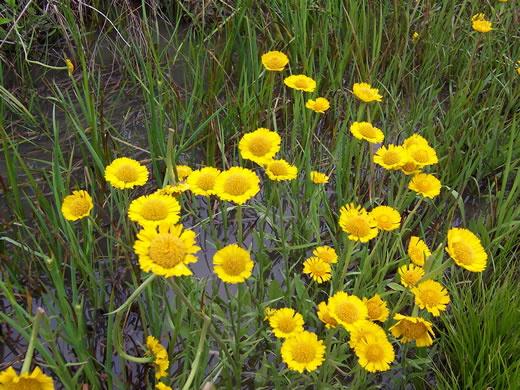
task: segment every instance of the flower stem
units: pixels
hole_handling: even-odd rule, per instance
[[[354,245],[353,241],[349,239],[347,245],[346,255],[345,255],[343,268],[340,279],[339,280],[338,279],[336,285],[337,283],[336,289],[338,290],[343,287],[345,278],[346,276],[351,257]]]
[[[36,339],[39,331],[41,320],[45,313],[44,309],[38,306],[37,310],[36,315],[33,321],[32,331],[28,347],[26,353],[24,363],[21,370],[20,374],[24,374],[28,372],[30,368],[33,353]]]

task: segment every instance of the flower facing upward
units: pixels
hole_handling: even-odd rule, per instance
[[[304,321],[302,315],[299,313],[295,312],[295,310],[290,308],[283,308],[276,310],[276,312],[270,315],[268,319],[269,323],[273,330],[275,337],[280,338],[285,338],[295,336],[295,335],[304,331],[303,324],[304,326]]]
[[[328,307],[330,315],[349,332],[354,326],[359,325],[361,321],[365,321],[368,316],[368,309],[358,297],[351,295],[350,296],[345,292],[340,291],[329,298]]]
[[[320,284],[331,279],[331,269],[330,264],[325,262],[321,259],[317,257],[309,257],[304,263],[303,273],[311,275],[309,276],[319,284]]]
[[[427,280],[420,283],[415,287],[411,289],[412,292],[415,296],[415,304],[422,309],[426,308],[427,311],[433,314],[433,316],[439,316],[441,311],[446,311],[446,305],[450,302],[450,298],[445,288],[438,282],[431,280]]]
[[[154,194],[142,196],[132,201],[128,210],[128,215],[129,219],[140,224],[143,227],[147,225],[156,226],[163,222],[174,224],[179,221],[180,215],[180,206],[178,201],[173,197],[167,195],[163,195],[155,192]]]
[[[419,317],[412,317],[399,314],[395,314],[394,319],[399,322],[389,329],[393,336],[397,338],[402,337],[401,342],[405,343],[409,341],[416,341],[416,347],[432,346],[433,341],[431,336],[434,336],[431,323]]]
[[[475,14],[472,18],[472,28],[477,31],[480,32],[485,33],[490,31],[494,29],[491,26],[491,22],[484,19],[485,15],[482,13],[477,13],[479,14]]]
[[[387,337],[385,332],[382,327],[369,320],[361,322],[350,330],[350,339],[348,343],[352,349],[356,349],[363,341],[366,341],[366,336],[370,336],[375,337],[379,339],[386,339]]]
[[[183,165],[177,165],[175,168],[175,169],[177,173],[177,177],[178,181],[182,181],[188,177],[193,171],[189,166]],[[175,177],[175,173],[173,169],[172,168],[172,173],[173,177]]]
[[[315,171],[311,171],[310,175],[311,179],[312,182],[316,184],[323,184],[328,183],[329,178],[330,177],[322,173]]]
[[[438,160],[436,152],[433,148],[427,145],[415,144],[416,145],[409,146],[406,150],[410,158],[416,163],[419,168],[423,167],[427,165],[430,165],[438,163]]]
[[[5,390],[54,390],[54,386],[52,378],[47,376],[37,366],[29,375],[29,372],[19,375],[15,371],[12,367],[9,367],[0,373],[0,389]]]
[[[365,102],[382,101],[382,96],[378,94],[378,89],[372,88],[370,84],[366,83],[355,83],[353,86],[353,92],[356,97],[361,100]]]
[[[68,196],[64,198],[61,209],[62,213],[67,220],[74,221],[88,216],[90,212],[93,207],[92,198],[87,192],[83,190],[73,191],[73,194]]]
[[[400,223],[401,219],[399,212],[391,207],[387,206],[379,206],[370,211],[369,215],[375,219],[377,224],[377,227],[382,230],[391,231],[399,228]]]
[[[418,281],[424,276],[424,270],[420,267],[414,265],[414,264],[405,265],[401,266],[398,270],[401,280],[401,284],[406,287],[411,287],[415,286]]]
[[[354,241],[358,240],[362,242],[366,242],[375,237],[378,233],[377,223],[374,218],[369,215],[363,207],[359,206],[355,207],[353,203],[345,205],[340,209],[340,215],[339,224],[343,231],[349,234],[348,238]]]
[[[206,167],[199,170],[193,171],[187,178],[187,183],[190,187],[190,189],[195,195],[199,195],[206,196],[215,195],[215,190],[214,188],[217,177],[222,173],[217,168],[211,167]]]
[[[325,347],[322,341],[318,339],[316,334],[310,332],[304,331],[295,336],[288,338],[282,345],[281,350],[282,360],[288,365],[289,369],[303,373],[303,370],[312,371],[318,368],[324,360]]]
[[[306,103],[306,108],[312,109],[314,111],[318,113],[323,113],[330,108],[330,104],[328,100],[324,98],[320,97],[315,100],[309,99]]]
[[[242,158],[250,160],[260,165],[264,165],[271,161],[274,156],[280,149],[281,137],[277,133],[265,128],[259,128],[253,132],[245,134],[239,142],[239,148]]]
[[[109,165],[105,168],[105,180],[109,182],[113,187],[121,189],[132,188],[144,185],[148,179],[148,171],[146,167],[141,165],[138,161],[124,157],[116,159]]]
[[[452,259],[460,266],[472,272],[481,272],[486,268],[487,258],[487,254],[482,246],[478,237],[469,230],[460,228],[453,228],[448,231],[448,247],[445,249]]]
[[[415,175],[421,173],[420,169],[421,169],[417,163],[411,158],[405,150],[405,152],[401,160],[401,162],[395,169],[401,170],[404,174],[409,175]]]
[[[216,252],[213,259],[214,269],[215,272],[221,280],[227,283],[240,283],[246,280],[251,274],[254,264],[248,251],[235,244],[224,247]]]
[[[425,260],[431,256],[431,252],[425,242],[418,237],[412,235],[408,248],[408,254],[412,262],[418,266],[423,267]]]
[[[390,368],[390,363],[394,362],[395,356],[393,346],[388,340],[386,336],[383,338],[368,334],[359,342],[354,350],[359,360],[359,364],[366,370],[370,372],[385,371]]]
[[[441,186],[441,182],[434,176],[429,174],[421,173],[414,176],[409,184],[408,188],[423,196],[427,198],[433,198],[440,194]]]
[[[412,134],[411,136],[404,140],[403,145],[404,148],[407,149],[414,145],[418,145],[429,146],[429,144],[427,140],[423,137],[418,134]]]
[[[358,139],[363,140],[363,139],[371,143],[381,143],[384,139],[384,135],[382,131],[378,128],[374,127],[371,123],[367,122],[354,122],[350,127],[350,132]]]
[[[291,88],[308,92],[313,92],[316,87],[316,82],[312,79],[304,75],[292,75],[284,79],[285,85]]]
[[[175,276],[192,275],[191,271],[186,265],[197,261],[197,259],[193,254],[199,251],[201,248],[195,245],[195,232],[188,230],[182,232],[183,226],[165,223],[161,223],[158,228],[147,226],[138,233],[134,246],[135,253],[139,256],[139,261],[141,269],[147,272],[150,271],[154,273],[166,277]]]
[[[375,296],[369,299],[363,297],[363,302],[366,306],[368,311],[368,319],[371,321],[378,321],[383,322],[387,319],[389,315],[389,311],[386,302],[382,300],[379,294],[376,294]]]
[[[146,355],[154,355],[154,364],[156,373],[155,374],[157,380],[167,375],[166,371],[169,365],[168,353],[164,347],[152,336],[148,336],[146,345],[147,349]]]
[[[294,180],[297,176],[297,167],[290,165],[286,160],[281,159],[279,160],[274,160],[268,163],[266,168],[266,172],[268,176],[271,180],[279,181]]]
[[[218,177],[215,183],[215,190],[218,197],[223,200],[230,201],[240,204],[244,203],[259,192],[259,178],[254,172],[248,169],[239,167],[233,167],[228,170],[221,173]]]
[[[322,260],[327,263],[337,263],[338,256],[334,249],[330,247],[326,246],[321,246],[314,249],[313,254],[314,256],[319,258]]]
[[[373,161],[388,170],[393,169],[399,169],[401,165],[404,161],[406,155],[402,146],[397,146],[389,143],[388,147],[383,146],[379,148],[374,156]]]
[[[262,63],[267,70],[272,71],[283,71],[285,67],[289,62],[288,58],[284,53],[277,51],[270,51],[262,55],[261,59]]]
[[[321,302],[320,302],[318,306],[318,310],[317,314],[319,319],[324,323],[327,329],[334,328],[336,327],[338,323],[337,322],[330,314],[327,303],[323,301]]]

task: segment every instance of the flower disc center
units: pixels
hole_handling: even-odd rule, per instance
[[[241,174],[231,174],[226,180],[224,186],[224,190],[225,192],[234,196],[239,196],[244,194],[250,187],[249,181],[247,177]]]
[[[147,220],[154,221],[159,221],[164,219],[168,216],[169,212],[168,208],[166,204],[163,200],[159,199],[148,199],[142,206],[140,213],[142,217]]]
[[[128,183],[133,182],[138,180],[139,176],[138,169],[137,171],[136,167],[130,164],[124,164],[120,165],[115,173],[115,176],[120,180],[126,183]]]
[[[160,265],[165,268],[172,268],[179,264],[184,260],[186,253],[186,248],[183,240],[179,237],[168,234],[160,234],[152,240],[149,250],[149,256],[153,262]]]

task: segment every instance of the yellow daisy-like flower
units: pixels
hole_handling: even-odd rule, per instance
[[[425,242],[418,237],[412,235],[408,248],[408,254],[412,262],[418,266],[423,267],[426,260],[431,256],[431,252]]]
[[[377,223],[374,218],[369,215],[365,209],[360,206],[355,207],[353,203],[343,206],[340,210],[340,215],[339,224],[343,231],[349,234],[348,238],[355,241],[358,240],[362,242],[366,242],[377,236],[378,232]]]
[[[319,284],[320,284],[331,279],[331,269],[330,264],[317,257],[309,257],[304,263],[303,273],[311,275],[309,276]]]
[[[0,373],[0,389],[5,390],[54,390],[54,386],[52,378],[47,376],[37,366],[29,375],[29,372],[19,375],[15,371],[12,367],[9,367]]]
[[[418,134],[414,134],[404,140],[403,145],[404,148],[407,149],[414,145],[429,146],[429,144],[427,140],[423,137]]]
[[[366,320],[368,316],[368,309],[357,296],[349,295],[345,292],[340,291],[329,298],[328,307],[330,315],[341,325],[348,331],[352,329],[362,321]]]
[[[113,187],[121,189],[132,188],[143,185],[147,182],[149,174],[147,168],[139,163],[138,161],[124,157],[116,159],[109,165],[105,168],[105,180],[109,182]]]
[[[318,339],[317,335],[314,333],[304,331],[295,336],[288,338],[282,345],[281,350],[282,360],[287,364],[289,369],[303,373],[303,370],[312,371],[318,368],[324,360],[325,347],[322,341]]]
[[[488,257],[478,237],[469,230],[460,228],[453,228],[448,231],[448,246],[446,250],[450,257],[454,260],[456,264],[472,272],[482,272],[486,267]]]
[[[173,197],[156,193],[142,196],[132,201],[128,210],[128,215],[129,219],[140,224],[143,227],[148,225],[155,226],[162,222],[174,224],[180,220],[180,206],[178,201]]]
[[[414,264],[405,265],[401,266],[398,270],[401,280],[401,284],[406,287],[414,287],[415,285],[425,274],[423,268],[414,265]]]
[[[156,389],[159,390],[172,390],[172,388],[171,387],[164,384],[160,382],[156,384]]]
[[[376,220],[377,227],[382,230],[391,231],[400,227],[401,217],[398,211],[388,206],[377,206],[368,214]]]
[[[327,303],[323,301],[321,302],[320,302],[318,306],[318,310],[317,314],[319,319],[324,323],[327,329],[335,328],[336,327],[338,323],[330,314]]]
[[[422,347],[429,346],[433,344],[432,336],[434,336],[434,333],[432,329],[432,324],[422,318],[418,317],[405,316],[400,314],[395,314],[394,319],[399,322],[389,329],[393,336],[397,338],[402,337],[401,342],[405,343],[409,341],[416,341],[416,347]]]
[[[494,29],[491,26],[491,22],[484,19],[485,15],[482,13],[477,13],[479,14],[475,14],[472,18],[472,28],[477,31],[483,33],[489,32],[490,31]]]
[[[177,175],[177,179],[178,181],[182,181],[188,177],[193,171],[191,167],[184,165],[176,165],[174,171],[172,168],[172,176],[175,177],[175,171],[176,169]]]
[[[313,254],[314,256],[319,258],[323,261],[327,263],[337,263],[338,256],[334,249],[328,246],[321,246],[314,249]]]
[[[304,321],[302,315],[299,313],[295,312],[295,310],[290,308],[283,308],[276,310],[276,312],[269,316],[268,320],[270,325],[273,329],[274,336],[278,338],[283,338],[292,337],[304,331],[303,324],[304,326]]]
[[[419,38],[419,34],[416,32],[414,32],[412,36],[412,42],[414,42]]]
[[[350,131],[356,139],[365,140],[371,143],[381,143],[384,139],[384,135],[382,131],[378,128],[374,127],[371,123],[367,122],[354,122],[350,127]]]
[[[352,328],[350,332],[350,337],[349,344],[351,348],[355,349],[364,341],[366,341],[365,337],[370,336],[375,337],[381,339],[387,339],[387,336],[383,328],[373,322],[367,320],[361,322]]]
[[[251,275],[254,264],[248,251],[235,244],[224,247],[216,252],[213,259],[214,269],[215,272],[221,280],[227,283],[240,283],[246,280]]]
[[[366,306],[368,311],[368,319],[372,321],[378,321],[383,322],[387,319],[389,315],[389,311],[386,302],[382,300],[379,294],[375,294],[375,296],[369,299],[363,297],[363,302]]]
[[[191,275],[191,271],[186,265],[197,261],[197,259],[193,254],[199,251],[201,248],[195,245],[195,232],[188,230],[182,232],[183,226],[165,223],[161,223],[158,228],[147,226],[138,233],[134,246],[135,253],[139,256],[139,261],[141,269],[147,272],[150,271],[154,273],[165,277]]]
[[[212,167],[206,167],[199,170],[193,171],[187,178],[187,183],[190,187],[190,190],[196,195],[200,195],[208,197],[216,194],[215,187],[216,180],[222,172],[216,168]]]
[[[328,100],[325,98],[320,97],[315,100],[309,99],[306,103],[306,108],[312,109],[314,111],[318,113],[323,113],[330,108],[330,104]]]
[[[154,355],[154,365],[156,373],[155,374],[157,380],[167,375],[166,371],[169,365],[168,353],[164,347],[152,336],[148,336],[146,344],[147,348],[146,355]]]
[[[282,159],[278,160],[274,160],[268,163],[266,168],[266,172],[269,178],[272,180],[280,181],[293,180],[297,177],[298,170],[296,166],[291,165],[286,161]]]
[[[409,184],[408,188],[423,196],[427,198],[433,198],[440,194],[441,186],[441,182],[434,176],[430,174],[421,173],[414,176]]]
[[[323,184],[328,183],[329,178],[330,177],[322,173],[315,171],[311,171],[310,175],[311,179],[312,182],[316,184]]]
[[[421,168],[408,154],[405,148],[405,152],[401,158],[401,163],[394,169],[401,170],[404,174],[409,175],[415,175],[420,173],[421,172]]]
[[[365,102],[382,101],[382,95],[378,95],[378,89],[372,88],[370,84],[366,83],[355,83],[353,86],[353,92],[356,97],[361,100]]]
[[[403,146],[397,146],[389,143],[388,147],[383,146],[379,148],[374,156],[373,161],[388,170],[393,169],[399,169],[402,164],[405,160],[406,156]]]
[[[68,69],[69,78],[71,75],[72,77],[72,74],[74,70],[74,66],[71,60],[67,58],[66,57],[66,61],[65,59]]]
[[[269,319],[272,315],[276,313],[277,310],[275,309],[271,309],[270,307],[266,307],[265,310],[266,315],[265,316],[263,320],[265,321]]]
[[[277,133],[265,128],[259,128],[253,132],[244,135],[239,143],[239,148],[242,158],[250,160],[260,165],[265,165],[271,161],[275,155],[280,149],[281,137]]]
[[[256,173],[248,169],[239,167],[233,167],[228,170],[221,173],[217,178],[215,185],[215,192],[220,199],[234,202],[238,204],[242,204],[258,193],[260,189],[259,184],[260,181]]]
[[[165,195],[172,196],[176,198],[180,196],[181,194],[190,189],[190,185],[184,182],[180,182],[172,186],[173,185],[167,185],[163,188],[158,190],[153,194]]]
[[[84,218],[89,215],[92,208],[93,208],[93,204],[91,196],[87,192],[83,190],[73,191],[73,194],[65,197],[62,204],[61,211],[64,216],[67,220],[73,221]]]
[[[366,370],[370,372],[385,371],[389,369],[391,364],[395,359],[395,355],[393,347],[386,337],[382,338],[367,334],[354,350],[358,358],[359,364]]]
[[[292,75],[284,79],[284,84],[289,87],[298,90],[309,92],[313,92],[316,87],[316,82],[312,79],[304,75],[298,74],[300,75]]]
[[[436,152],[432,147],[426,145],[414,144],[416,145],[409,146],[406,150],[410,158],[416,163],[419,168],[423,167],[427,165],[430,165],[438,163],[438,160]]]
[[[520,66],[517,68],[517,72],[520,76]],[[518,61],[516,62],[520,65],[520,61]]]
[[[265,68],[270,71],[283,71],[285,67],[289,61],[288,57],[283,53],[278,51],[270,51],[262,55],[261,61]]]
[[[450,298],[445,288],[438,282],[431,280],[427,280],[420,283],[415,287],[411,289],[412,293],[415,295],[415,304],[424,310],[424,308],[434,316],[439,316],[441,311],[446,311],[446,305],[450,302]]]

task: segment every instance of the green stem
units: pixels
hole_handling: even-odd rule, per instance
[[[205,341],[205,339],[208,328],[210,322],[209,319],[203,321],[203,326],[201,332],[199,336],[200,341],[196,353],[195,358],[193,362],[191,371],[189,376],[185,384],[181,390],[187,390],[189,389],[198,370],[199,362],[200,364],[200,359]]]
[[[120,331],[120,325],[124,312],[120,311],[116,313],[116,318],[114,322],[112,335],[113,337],[113,345],[119,356],[126,360],[142,364],[153,362],[155,358],[153,356],[143,357],[137,357],[127,354],[124,350],[122,343],[122,331]]]
[[[336,290],[339,290],[340,287],[343,287],[345,278],[346,276],[351,257],[354,245],[353,241],[349,239],[347,246],[346,254],[344,260],[343,270],[342,270],[340,279],[337,282]]]
[[[36,339],[39,331],[41,320],[45,313],[44,308],[38,307],[33,323],[32,331],[28,347],[26,353],[24,363],[21,370],[20,375],[24,374],[28,372],[30,368],[33,353]]]
[[[152,282],[156,277],[157,275],[153,273],[145,280],[131,295],[119,308],[114,311],[107,313],[107,315],[111,315],[120,312],[130,305],[146,286]]]
[[[243,241],[243,235],[242,216],[242,205],[239,204],[238,206],[237,213],[238,233],[238,242],[240,247],[242,247]]]

